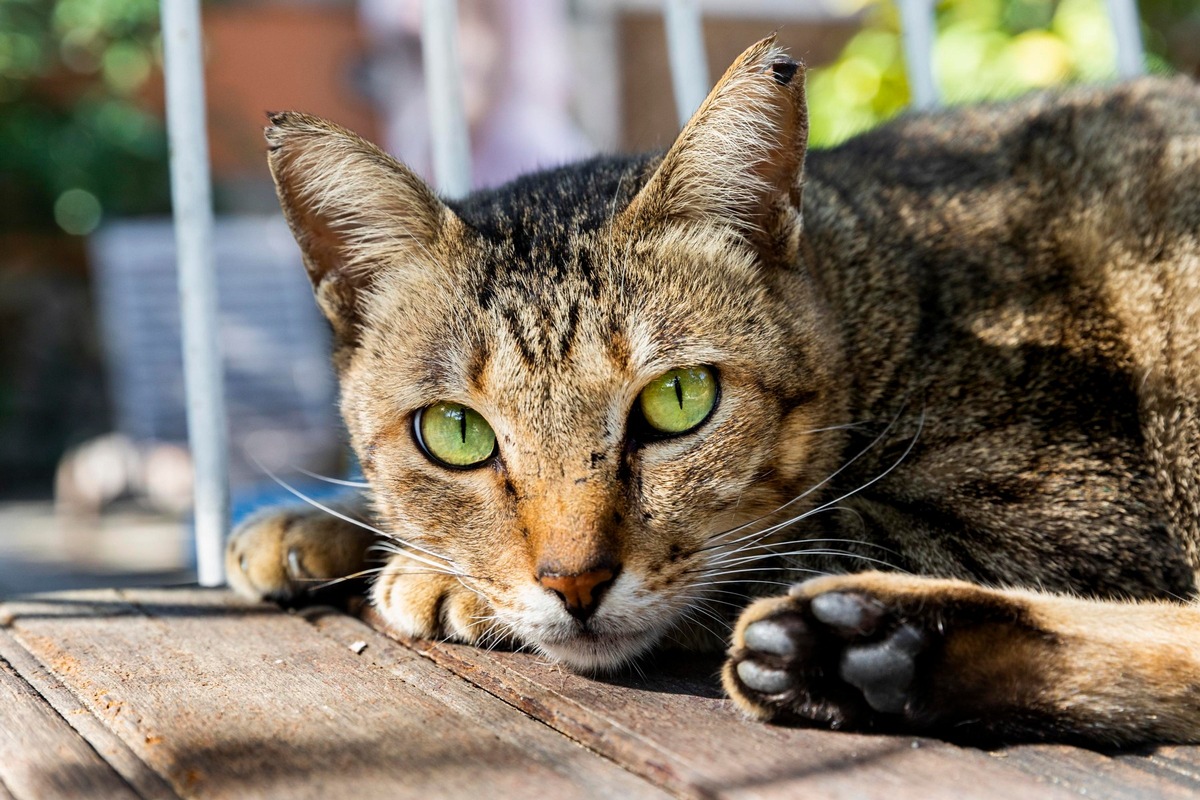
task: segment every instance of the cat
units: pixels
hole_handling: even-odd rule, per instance
[[[362,571],[374,546],[386,553],[370,594],[381,615],[401,633],[487,645],[511,641],[585,672],[612,669],[656,647],[727,648],[728,622],[738,615],[722,679],[731,698],[753,716],[851,729],[903,731],[970,740],[1058,740],[1103,745],[1200,740],[1200,611],[1193,605],[1200,555],[1200,88],[1183,77],[1037,94],[1013,102],[907,116],[830,150],[808,153],[804,69],[767,38],[740,55],[665,154],[605,157],[538,173],[446,203],[405,167],[349,131],[292,111],[270,116],[269,159],[279,198],[334,336],[343,415],[369,487],[369,507],[269,511],[239,528],[228,545],[229,583],[250,596],[296,599],[318,580]]]

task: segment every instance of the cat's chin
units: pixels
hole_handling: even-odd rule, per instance
[[[655,629],[625,633],[594,633],[583,631],[551,641],[540,641],[531,643],[538,651],[579,672],[587,674],[601,674],[615,672],[628,665],[652,649],[660,640],[662,631]]]

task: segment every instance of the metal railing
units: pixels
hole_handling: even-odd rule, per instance
[[[223,582],[223,546],[229,518],[227,438],[212,250],[213,218],[204,101],[199,0],[162,0],[162,16],[173,207],[177,246],[189,441],[195,468],[195,525],[199,584],[214,587]],[[447,197],[461,197],[470,190],[470,156],[457,57],[456,0],[424,0],[422,34],[437,189]],[[710,89],[702,30],[702,0],[664,0],[663,7],[674,95],[681,126],[692,115]],[[940,102],[933,71],[934,0],[899,0],[906,66],[914,107],[931,108]],[[1116,42],[1118,75],[1130,78],[1143,72],[1144,56],[1135,0],[1106,0]]]

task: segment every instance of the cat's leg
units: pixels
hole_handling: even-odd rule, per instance
[[[366,567],[369,548],[378,540],[376,534],[320,509],[305,506],[269,509],[246,520],[232,533],[226,548],[226,573],[229,586],[247,597],[290,603],[306,599],[335,580],[358,574]],[[354,518],[366,516],[365,502],[353,501],[333,506],[341,513]]]
[[[786,596],[758,601],[748,608],[734,630],[734,644],[722,675],[727,690],[743,709],[761,718],[802,720],[838,728],[919,732],[972,741],[1052,740],[1114,746],[1153,741],[1200,742],[1200,608],[1181,604],[1100,602],[1030,592],[986,589],[963,582],[875,573],[815,579],[799,585]]]

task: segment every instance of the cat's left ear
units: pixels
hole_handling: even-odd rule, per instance
[[[732,225],[752,240],[795,227],[798,220],[808,128],[803,65],[785,55],[771,36],[748,48],[730,67],[676,139],[651,178],[625,211],[630,219],[693,220]]]

